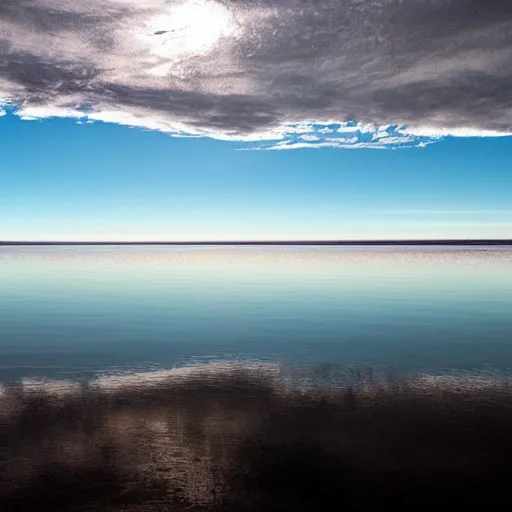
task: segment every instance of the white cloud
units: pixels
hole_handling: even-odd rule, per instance
[[[284,143],[278,143],[274,145],[266,147],[258,148],[254,149],[279,150],[302,149],[307,148],[314,149],[331,147],[329,148],[340,147],[340,144],[337,142],[314,142],[310,143],[306,142],[288,142]]]
[[[455,137],[497,137],[512,136],[512,129],[509,131],[500,131],[466,127],[460,127],[446,128],[431,126],[408,126],[398,130],[400,134],[428,137],[436,137],[438,138],[450,136]]]
[[[288,126],[283,126],[283,139],[275,144],[269,140],[267,145],[258,145],[253,149],[269,149],[274,150],[308,148],[334,147],[344,149],[364,148],[373,149],[379,149],[409,147],[424,147],[439,140],[439,136],[431,136],[415,135],[403,132],[406,128],[392,125],[379,126],[361,125],[354,123],[337,123],[329,122],[329,128],[327,132],[321,124],[315,123],[303,124],[299,133],[295,131],[293,126],[291,131],[287,130]],[[303,133],[307,129],[308,133]]]
[[[44,119],[53,117],[68,118],[81,118],[85,115],[81,112],[70,108],[58,107],[50,105],[46,105],[44,106],[29,106],[21,108],[16,111],[16,115],[20,117],[23,120],[31,120]]]

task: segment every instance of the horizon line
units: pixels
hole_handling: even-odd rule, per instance
[[[512,245],[512,239],[401,239],[373,240],[273,240],[203,241],[110,241],[106,240],[98,241],[64,241],[60,240],[46,241],[0,241],[0,246],[95,246],[117,245],[126,246],[146,246],[150,245],[173,246],[180,246],[195,245],[206,246],[210,245],[217,246],[244,246],[255,245],[266,246],[289,245],[326,246],[380,245]]]

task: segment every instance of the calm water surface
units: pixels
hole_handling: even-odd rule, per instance
[[[87,377],[106,372],[159,368],[222,359],[244,359],[292,363],[390,366],[403,369],[472,369],[509,368],[512,364],[512,252],[511,248],[390,247],[5,247],[0,249],[0,381],[13,382],[25,378],[47,378]]]

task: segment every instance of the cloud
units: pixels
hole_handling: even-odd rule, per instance
[[[404,147],[423,147],[439,140],[442,136],[435,133],[409,132],[406,126],[389,125],[385,126],[373,126],[366,124],[360,124],[352,122],[340,123],[330,123],[326,126],[318,123],[310,123],[304,122],[299,125],[282,125],[281,140],[273,143],[255,144],[248,144],[250,149],[260,149],[279,150],[309,148],[323,148],[327,147],[349,149],[361,148],[374,149],[380,149]]]
[[[37,119],[55,116],[116,123],[163,131],[176,136],[204,136],[227,140],[244,141],[257,148],[329,147],[384,147],[423,146],[447,136],[477,137],[512,134],[512,73],[509,63],[512,56],[512,3],[501,0],[216,0],[2,0],[0,7],[0,104],[9,106],[25,119]]]

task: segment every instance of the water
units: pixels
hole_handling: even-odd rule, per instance
[[[0,475],[0,510],[197,511],[330,510],[337,501],[341,508],[370,510],[397,502],[437,509],[450,500],[461,508],[499,506],[510,503],[509,491],[501,483],[510,477],[512,412],[512,252],[511,248],[397,247],[20,247],[0,248]]]
[[[97,374],[171,367],[192,363],[235,359],[307,364],[369,365],[411,370],[428,370],[509,368],[512,364],[512,252],[511,248],[464,247],[119,247],[0,247],[0,382],[14,382],[27,378],[88,378]]]

